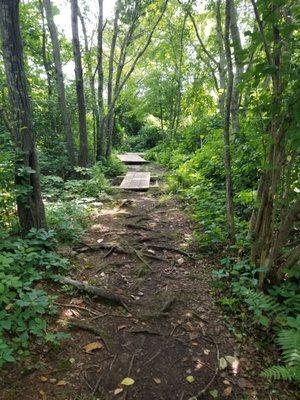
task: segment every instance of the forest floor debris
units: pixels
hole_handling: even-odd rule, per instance
[[[197,255],[197,245],[187,238],[192,237],[193,227],[176,200],[160,200],[158,193],[129,193],[125,202],[117,194],[115,201],[122,205],[120,213],[96,213],[93,224],[108,227],[105,242],[101,241],[103,232],[91,227],[80,244],[71,251],[71,260],[74,265],[70,278],[62,279],[68,289],[63,292],[61,284],[49,287],[49,291],[59,297],[56,301],[60,311],[59,317],[51,323],[53,331],[60,330],[62,320],[71,336],[58,348],[42,346],[37,343],[33,345],[31,356],[4,374],[1,379],[0,400],[13,400],[22,396],[22,400],[108,400],[112,399],[149,400],[191,400],[202,399],[275,400],[292,399],[284,384],[270,384],[258,376],[261,366],[261,353],[249,338],[249,343],[241,345],[231,333],[219,308],[214,305],[211,289],[209,285],[211,272],[217,259]],[[138,228],[128,227],[128,217],[146,215],[148,223],[158,234],[143,236]],[[220,360],[233,359],[237,360],[234,367],[228,362],[220,368]],[[151,258],[151,266],[144,258]]]

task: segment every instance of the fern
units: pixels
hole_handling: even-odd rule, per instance
[[[263,310],[272,314],[277,314],[281,312],[283,310],[280,304],[272,296],[268,295],[265,294],[261,292],[257,292],[253,290],[248,289],[248,290],[244,292],[245,300],[251,310],[258,308],[261,310]]]
[[[283,366],[272,366],[263,371],[261,375],[266,378],[278,380],[280,379],[285,380],[291,380],[300,381],[300,329],[287,329],[279,332],[278,336],[277,341],[280,346],[282,351],[283,359],[287,365]]]
[[[244,300],[254,315],[254,319],[262,325],[266,327],[270,325],[271,321],[270,317],[277,317],[284,312],[284,307],[280,303],[276,301],[276,298],[266,294],[244,287],[240,287],[240,293],[244,298]]]
[[[293,366],[297,366],[297,364],[300,369],[300,330],[288,329],[290,330],[284,330],[279,333],[278,338],[278,342],[282,350],[283,358],[287,364]]]
[[[281,366],[277,365],[279,366],[272,366],[264,370],[260,375],[268,379],[281,380],[286,380],[290,381],[294,379],[295,374],[293,370],[293,368],[285,366]]]

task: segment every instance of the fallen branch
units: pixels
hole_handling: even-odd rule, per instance
[[[167,250],[179,253],[180,254],[184,255],[193,260],[195,260],[195,257],[189,253],[181,249],[176,248],[171,246],[160,244],[162,245],[153,244],[149,244],[149,248],[150,247],[163,250]]]
[[[68,277],[66,277],[61,279],[61,282],[75,287],[80,290],[94,295],[100,298],[111,301],[112,302],[118,304],[122,306],[127,310],[127,308],[122,299],[117,295],[113,293],[109,292],[106,291],[98,287],[86,284],[86,283],[72,279]]]
[[[143,225],[133,224],[129,223],[124,225],[126,226],[124,227],[131,229],[137,230],[141,230],[152,231],[152,229]]]
[[[136,255],[142,262],[146,267],[152,271],[153,271],[151,265],[150,267],[149,262],[148,264],[137,250],[134,250],[134,252]]]
[[[75,247],[72,249],[78,253],[82,253],[92,251],[90,252],[102,250],[113,251],[120,254],[129,254],[129,252],[125,249],[120,246],[117,245],[112,243],[100,243],[96,245],[92,245],[84,244],[80,247]]]
[[[78,305],[62,303],[54,302],[54,304],[61,307],[72,308],[73,308],[85,311],[91,314],[93,314],[97,316],[99,316],[99,313],[93,310],[89,309],[85,308],[87,307],[78,306]]]

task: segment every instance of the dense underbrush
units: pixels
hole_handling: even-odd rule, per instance
[[[67,174],[61,169],[52,170],[57,174],[45,174],[41,176],[43,198],[46,210],[48,230],[31,230],[29,234],[24,237],[20,237],[16,213],[15,201],[18,191],[13,182],[13,162],[0,164],[0,201],[1,209],[5,210],[0,216],[0,367],[9,362],[13,362],[28,355],[34,339],[35,345],[55,346],[67,336],[52,326],[48,329],[49,318],[57,313],[54,302],[55,298],[45,289],[50,281],[55,281],[66,272],[69,266],[69,261],[57,253],[57,246],[61,243],[72,243],[79,241],[88,225],[90,212],[96,207],[101,207],[103,201],[110,200],[111,189],[109,179],[124,172],[124,165],[113,156],[110,161],[95,164],[92,168],[76,168]],[[13,161],[13,155],[8,147],[7,153],[0,154],[0,161],[5,161],[9,156]]]
[[[262,371],[262,375],[268,378],[300,381],[300,281],[299,264],[285,271],[285,276],[282,282],[268,282],[264,292],[258,291],[258,276],[260,269],[249,263],[250,243],[247,237],[251,211],[255,203],[257,184],[260,166],[259,159],[262,150],[258,141],[256,143],[246,132],[232,142],[234,189],[235,219],[236,227],[236,244],[230,247],[226,246],[226,224],[225,181],[223,162],[223,141],[221,128],[207,121],[196,130],[188,129],[181,135],[181,140],[162,142],[148,152],[148,157],[169,167],[168,186],[169,192],[178,195],[185,203],[195,223],[195,235],[202,252],[212,253],[219,252],[221,262],[213,277],[213,285],[216,291],[218,302],[228,314],[237,318],[246,332],[249,327],[249,315],[252,315],[252,323],[262,341],[272,341],[278,344],[282,352],[282,360]]]
[[[0,231],[0,329],[0,367],[8,362],[12,362],[29,354],[31,339],[35,338],[37,344],[57,345],[61,339],[66,338],[66,334],[48,329],[47,324],[48,316],[56,314],[57,310],[54,305],[54,297],[49,295],[43,287],[43,282],[57,279],[59,275],[65,272],[69,265],[68,261],[56,253],[57,242],[53,231],[33,230],[24,238],[12,237],[7,233]]]

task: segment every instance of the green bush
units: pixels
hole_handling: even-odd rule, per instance
[[[71,201],[51,203],[46,205],[46,214],[48,226],[54,230],[56,234],[58,240],[63,243],[73,243],[79,240],[83,234],[88,225],[88,218],[89,212],[82,204],[78,204],[75,200]]]
[[[136,135],[127,136],[127,140],[125,149],[132,151],[137,151],[141,152],[152,148],[157,145],[162,138],[161,132],[158,128],[154,126],[146,125],[141,128]]]
[[[35,337],[38,342],[44,341],[55,344],[67,336],[61,333],[51,333],[47,331],[46,316],[56,312],[53,302],[53,298],[48,295],[46,291],[36,285],[45,279],[54,279],[68,267],[67,261],[55,253],[56,240],[53,231],[33,230],[23,239],[10,237],[2,231],[0,235],[0,357],[0,368],[6,363],[15,361],[19,357],[28,354],[29,350],[30,338]]]

